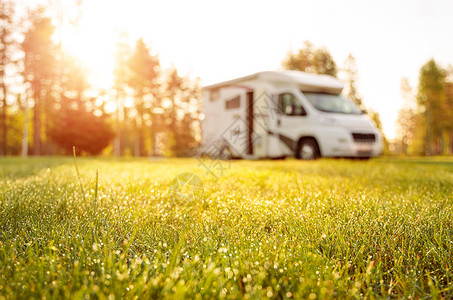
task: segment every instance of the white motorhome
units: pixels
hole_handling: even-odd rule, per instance
[[[202,124],[202,143],[205,153],[213,155],[228,155],[234,157],[251,159],[293,156],[303,159],[315,159],[319,157],[354,157],[367,158],[377,156],[382,152],[382,137],[372,120],[351,101],[341,94],[344,85],[335,78],[327,75],[318,75],[295,71],[266,71],[204,87],[202,91],[204,116]]]

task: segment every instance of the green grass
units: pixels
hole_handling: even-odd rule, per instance
[[[0,298],[97,298],[101,299],[140,298],[307,298],[449,298],[453,298],[453,214],[453,159],[378,159],[369,161],[323,160],[308,162],[294,160],[278,161],[232,161],[220,175],[219,165],[211,166],[216,178],[194,159],[178,160],[159,160],[137,159],[123,160],[78,158],[77,163],[84,192],[83,196],[72,158],[2,158],[0,162]],[[187,172],[196,174],[203,182],[203,194],[198,190],[192,198],[177,194],[168,189],[176,175]],[[181,192],[191,192],[186,186]]]

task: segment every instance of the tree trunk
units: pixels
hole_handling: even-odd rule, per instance
[[[442,145],[441,152],[442,150],[442,155],[448,155],[449,153],[449,137],[448,130],[442,130]]]
[[[39,100],[38,102],[35,98],[34,112],[33,117],[33,155],[38,156],[41,154],[41,126],[40,109]]]
[[[122,129],[120,135],[120,141],[121,139],[120,146],[120,150],[121,156],[127,155],[126,154],[126,148],[130,148],[130,140],[128,137],[128,124],[129,120],[128,115],[128,108],[124,105],[122,109],[123,114],[123,118]]]
[[[40,155],[48,155],[52,156],[55,155],[55,151],[54,147],[46,136],[46,132],[51,128],[51,122],[53,113],[52,108],[52,99],[47,90],[46,89],[42,109],[42,113],[40,116],[40,123],[41,121],[40,128]]]
[[[120,130],[121,132],[120,123],[120,116],[119,97],[119,93],[117,93],[116,102],[117,106],[116,113],[116,136],[114,142],[114,152],[116,157],[119,157],[121,154],[121,139]]]
[[[151,130],[150,135],[151,143],[150,156],[152,156],[152,157],[157,155],[157,146],[156,135],[157,125],[156,127],[157,116],[152,111],[151,113]]]
[[[450,139],[449,137],[450,145],[450,153],[448,154],[453,154],[453,130],[450,130]]]
[[[23,122],[22,139],[22,155],[23,157],[27,157],[28,155],[28,137],[29,117],[28,98],[26,95],[26,98],[24,102],[24,118]]]
[[[2,134],[1,140],[2,140],[1,144],[0,155],[2,155],[6,156],[7,154],[7,108],[6,97],[4,97],[3,101],[1,123],[1,136]]]
[[[33,88],[33,98],[34,103],[33,112],[33,155],[38,156],[41,154],[41,103],[40,99],[41,87],[37,79],[35,78],[33,84],[32,82]],[[36,71],[34,76],[36,77]]]
[[[426,136],[425,155],[427,156],[431,156],[432,154],[432,142],[431,115],[431,109],[429,103],[427,108],[426,115]]]
[[[3,96],[3,100],[1,122],[1,140],[2,140],[1,144],[0,155],[7,155],[7,129],[8,131],[7,124],[7,89],[6,85],[2,79],[2,84],[1,84]]]
[[[143,107],[140,107],[139,122],[139,132],[138,130],[139,138],[139,146],[140,144],[139,151],[139,156],[143,156],[147,155],[145,153],[145,123],[144,118]]]
[[[140,141],[140,134],[139,130],[138,117],[136,117],[133,123],[134,123],[134,137],[135,135],[134,142],[134,156],[139,157],[140,155],[140,146],[141,148]]]

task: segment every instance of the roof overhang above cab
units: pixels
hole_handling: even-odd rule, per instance
[[[280,85],[290,84],[291,85],[295,85],[304,92],[318,92],[334,94],[340,94],[344,86],[342,82],[332,76],[313,74],[297,71],[263,71],[265,72],[260,72],[247,76],[242,77],[227,81],[222,82],[204,87],[204,90],[216,89],[218,88],[242,84],[254,80],[259,80]]]

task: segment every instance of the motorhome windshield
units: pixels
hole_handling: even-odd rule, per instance
[[[318,110],[324,112],[332,113],[353,114],[362,114],[361,110],[350,100],[342,95],[337,95],[321,93],[310,93],[304,92],[304,94],[312,105]]]

